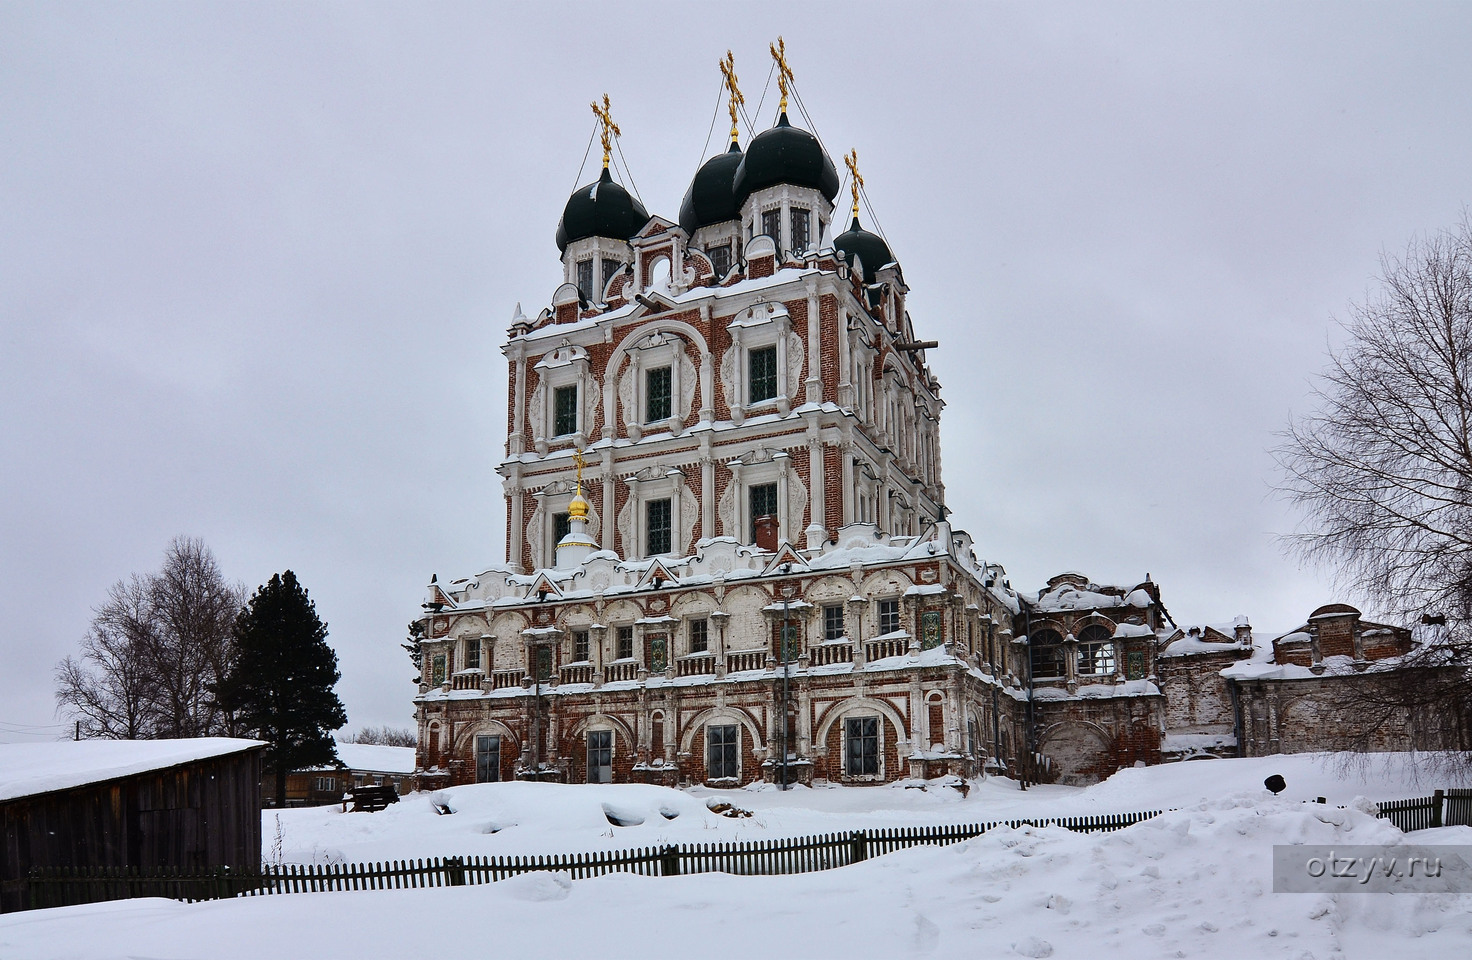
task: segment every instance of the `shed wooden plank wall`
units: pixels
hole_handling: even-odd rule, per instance
[[[260,749],[253,749],[166,769],[0,803],[0,913],[23,908],[23,880],[33,867],[100,865],[115,866],[199,868],[221,866],[254,870],[259,867],[261,846]]]

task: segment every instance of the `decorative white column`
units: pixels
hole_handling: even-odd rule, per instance
[[[778,473],[778,511],[780,538],[796,543],[796,536],[793,528],[798,519],[790,516],[789,502],[790,478],[790,455],[783,451],[779,451],[773,454],[773,461],[777,463]]]
[[[807,298],[807,318],[808,376],[805,383],[805,402],[815,404],[822,401],[822,382],[819,374],[820,364],[820,345],[821,341],[819,311],[819,302],[816,279],[811,277],[806,280]]]
[[[606,550],[617,550],[616,531],[616,497],[614,473],[614,450],[610,447],[602,452],[601,476],[602,484],[602,498],[601,509],[602,528],[601,547]]]
[[[809,498],[810,522],[805,531],[807,549],[817,551],[827,538],[826,513],[825,449],[818,438],[817,426],[814,422],[808,446],[809,462],[810,494]]]

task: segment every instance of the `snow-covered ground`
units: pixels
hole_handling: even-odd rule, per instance
[[[714,790],[699,788],[686,791],[635,785],[562,785],[519,782],[458,787],[433,794],[412,794],[378,814],[343,813],[340,806],[267,811],[263,817],[263,852],[267,860],[290,863],[343,863],[458,855],[480,856],[570,853],[684,843],[767,839],[873,828],[983,822],[1018,818],[1131,812],[1183,806],[1244,792],[1268,797],[1262,781],[1271,774],[1281,774],[1289,785],[1281,797],[1295,801],[1324,797],[1333,804],[1345,804],[1357,795],[1380,801],[1428,795],[1434,787],[1463,785],[1420,777],[1402,754],[1379,755],[1346,772],[1332,755],[1302,754],[1255,759],[1198,761],[1127,769],[1092,787],[1036,786],[1022,792],[1015,781],[997,778],[971,783],[966,794],[934,782],[920,790],[915,782],[869,787]],[[707,810],[707,800],[726,801],[753,813],[749,818],[725,818]],[[437,815],[434,803],[446,804],[455,814]]]
[[[946,788],[719,792],[754,815],[734,821],[708,812],[703,791],[517,784],[456,788],[435,796],[457,812],[438,816],[426,796],[412,797],[380,814],[343,814],[326,809],[282,812],[283,854],[331,852],[353,860],[460,853],[517,853],[834,831],[858,826],[933,823],[1178,806],[1179,810],[1116,833],[1083,835],[1056,828],[1000,829],[951,847],[911,849],[841,869],[792,877],[701,876],[654,879],[621,874],[574,882],[555,874],[535,874],[477,887],[283,896],[189,905],[141,900],[0,916],[0,958],[311,956],[315,958],[440,955],[723,957],[775,949],[792,956],[841,956],[1318,958],[1455,957],[1472,950],[1472,895],[1273,894],[1271,866],[1273,844],[1472,843],[1472,827],[1404,833],[1362,812],[1299,802],[1320,795],[1337,802],[1425,795],[1433,785],[1413,782],[1401,761],[1341,778],[1319,758],[1279,757],[1267,760],[1209,761],[1130,770],[1090,789],[1038,788],[1023,793],[1001,780],[980,784],[965,798]],[[1260,781],[1274,771],[1289,781],[1282,797],[1270,797]],[[620,820],[644,819],[638,826],[613,827],[603,804]],[[269,847],[276,815],[267,813]]]

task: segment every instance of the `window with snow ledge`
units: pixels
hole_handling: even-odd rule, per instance
[[[769,403],[782,417],[790,413],[791,399],[800,383],[805,355],[800,335],[792,330],[791,318],[785,306],[779,302],[760,301],[737,314],[727,325],[733,344],[723,356],[720,374],[733,421],[739,424],[748,416],[767,411]]]
[[[572,661],[576,663],[587,663],[590,658],[590,634],[588,629],[577,629],[572,632],[572,642],[573,648]]]
[[[901,629],[900,620],[900,601],[896,598],[880,600],[878,604],[878,634],[883,635],[896,632]]]
[[[1093,624],[1083,629],[1079,635],[1078,658],[1078,671],[1079,675],[1100,676],[1114,675],[1117,671],[1117,661],[1114,643],[1109,629],[1099,624]]]
[[[716,280],[722,280],[729,274],[732,263],[732,247],[730,243],[710,247],[706,252],[712,264]]]
[[[842,604],[834,604],[823,606],[823,638],[825,642],[834,642],[842,640],[845,636],[844,617],[844,608]]]
[[[740,772],[739,767],[739,726],[735,724],[711,724],[706,726],[707,758],[707,780],[738,780]]]
[[[1029,639],[1029,648],[1031,667],[1032,680],[1060,679],[1066,676],[1066,661],[1062,637],[1055,631],[1046,629],[1035,632]]]
[[[703,653],[709,651],[708,635],[709,619],[704,617],[687,620],[688,651],[692,654]]]
[[[671,391],[672,387],[672,370],[669,365],[645,370],[645,422],[651,424],[667,420],[671,417],[672,403]]]
[[[851,716],[844,719],[843,740],[844,774],[851,778],[877,778],[881,777],[880,746],[880,718],[876,716]]]
[[[646,555],[651,556],[669,553],[671,548],[671,501],[667,498],[649,501],[645,506]]]
[[[634,633],[632,625],[621,625],[616,627],[615,659],[622,660],[632,660],[634,653]]]

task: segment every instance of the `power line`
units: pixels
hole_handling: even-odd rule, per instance
[[[711,123],[705,143],[702,148],[700,157],[697,162],[697,169],[705,161],[710,139],[713,133],[715,123],[720,113],[720,106],[725,87],[723,82],[718,89],[718,97],[713,111]]]
[[[636,197],[642,205],[642,198],[633,179],[626,160],[622,152],[621,145],[618,138],[614,138],[614,144],[616,149],[624,172],[625,177],[633,188]]]
[[[580,185],[581,177],[591,150],[591,146],[597,134],[597,126],[596,123],[593,130],[590,134],[590,138],[575,178],[573,190],[576,191]]]
[[[765,86],[756,111],[758,117],[760,117],[761,109],[770,86],[772,77],[776,68],[776,64],[774,59],[772,66],[769,70],[769,74]]]

